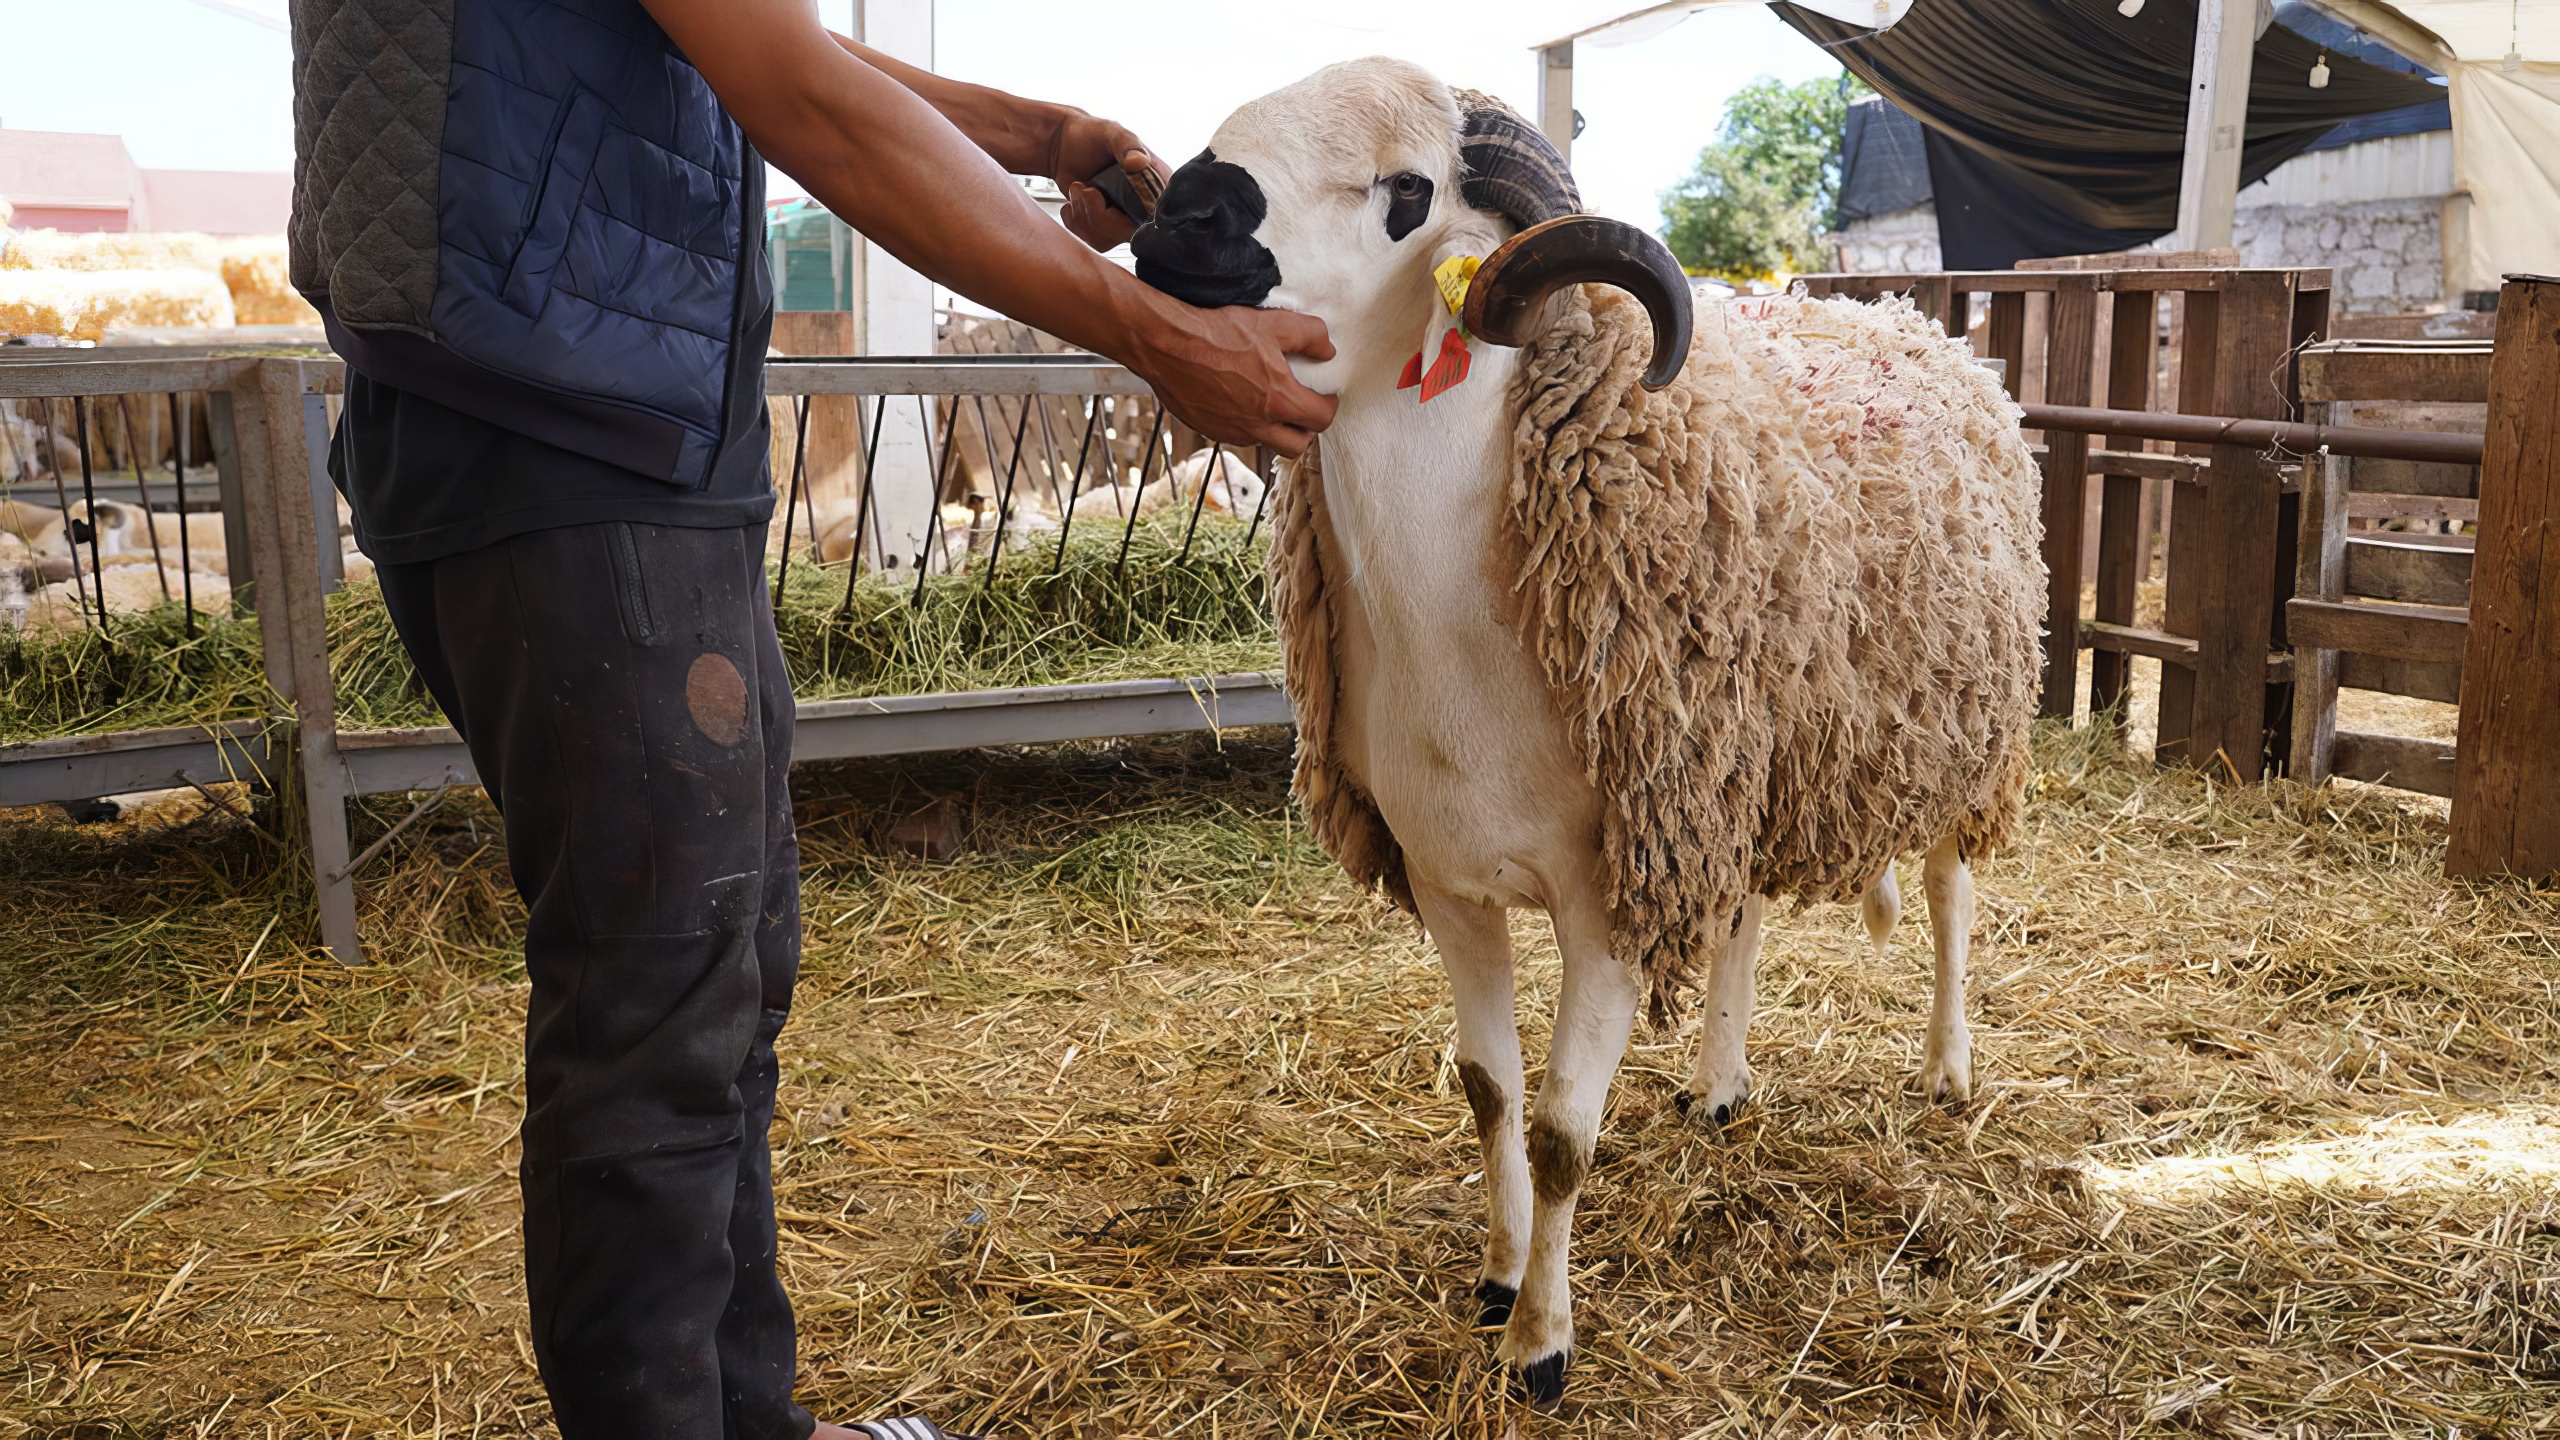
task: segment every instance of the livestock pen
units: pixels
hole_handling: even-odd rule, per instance
[[[1478,1185],[1442,979],[1412,926],[1339,878],[1288,808],[1286,733],[1252,729],[813,763],[798,775],[810,935],[775,1136],[785,1269],[801,1305],[805,1395],[824,1412],[928,1407],[998,1433],[1059,1436],[2534,1435],[2560,1426],[2560,899],[2528,882],[2445,879],[2445,802],[2372,785],[2237,784],[2223,766],[2158,764],[2075,698],[2040,730],[2026,835],[1978,870],[1977,1099],[1948,1112],[1907,1091],[1927,989],[1916,925],[1878,963],[1845,909],[1772,921],[1751,1109],[1719,1135],[1678,1116],[1686,1030],[1639,1035],[1584,1194],[1578,1387],[1556,1418],[1510,1406],[1469,1319]],[[522,1330],[512,1181],[520,924],[484,801],[460,785],[377,854],[355,899],[369,967],[342,968],[307,922],[305,861],[231,816],[86,826],[19,817],[0,833],[0,1279],[1,1423],[31,1435],[514,1435],[545,1425]],[[927,799],[960,818],[964,849],[928,859],[895,831]],[[1556,963],[1543,928],[1520,925],[1526,1016],[1550,1012]],[[415,803],[345,802],[350,847],[380,839]],[[848,577],[798,558],[786,580],[832,610]],[[308,414],[312,371],[258,382]],[[931,603],[988,573],[926,578]],[[2480,505],[2502,503],[2491,451]]]

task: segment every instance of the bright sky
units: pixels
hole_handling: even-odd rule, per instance
[[[1380,53],[1410,57],[1452,82],[1497,93],[1528,110],[1536,95],[1532,44],[1637,6],[1634,0],[1318,0],[1283,6],[1264,0],[1115,0],[1105,7],[1062,0],[939,0],[937,47],[942,72],[1120,118],[1176,163],[1196,152],[1234,106],[1333,61]],[[289,169],[291,158],[288,39],[255,17],[283,15],[283,0],[0,0],[0,45],[11,78],[0,90],[0,126],[123,134],[140,164],[150,168]],[[1756,4],[1705,11],[1659,36],[1616,47],[1580,46],[1575,97],[1589,127],[1574,149],[1575,172],[1591,208],[1651,226],[1659,222],[1655,195],[1687,171],[1734,89],[1763,74],[1791,81],[1838,73],[1835,63]],[[819,0],[822,14],[839,29],[849,24],[850,0]]]

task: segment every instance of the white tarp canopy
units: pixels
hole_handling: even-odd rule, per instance
[[[2467,194],[2467,215],[2449,207],[2442,239],[2447,291],[2493,290],[2504,273],[2560,274],[2560,0],[2314,0],[2315,4],[2401,53],[2448,76],[2454,133],[2457,199]]]
[[[1628,44],[1660,34],[1701,11],[1722,6],[1747,4],[1762,5],[1766,0],[1670,0],[1629,10],[1623,0],[1611,4],[1549,7],[1581,20],[1579,26],[1558,35],[1546,45],[1577,41],[1606,46]],[[1887,29],[1907,14],[1916,0],[1794,0],[1798,5],[1844,23],[1876,29]],[[1584,18],[1572,15],[1576,10],[1590,12]]]

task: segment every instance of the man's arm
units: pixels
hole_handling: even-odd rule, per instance
[[[1131,172],[1152,168],[1160,185],[1170,178],[1170,167],[1146,147],[1132,131],[1073,107],[1036,101],[922,70],[839,34],[833,37],[842,48],[917,94],[1011,174],[1050,177],[1066,198],[1063,223],[1096,250],[1108,250],[1130,238],[1139,217],[1129,217],[1110,207],[1087,180],[1114,163]]]
[[[993,156],[906,84],[834,41],[805,0],[642,0],[765,155],[838,215],[915,269],[982,303],[1130,366],[1181,417],[1212,438],[1299,453],[1332,418],[1335,402],[1300,385],[1287,369],[1286,355],[1332,356],[1321,322],[1303,315],[1239,308],[1199,311],[1144,285],[1049,220]],[[989,118],[987,133],[1008,150],[1039,127],[1035,118]],[[981,87],[960,87],[975,94],[953,97],[966,115],[1000,110]]]

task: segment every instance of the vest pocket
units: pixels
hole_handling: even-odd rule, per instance
[[[567,249],[594,170],[596,156],[609,120],[608,106],[592,92],[579,87],[562,103],[543,156],[540,181],[523,234],[500,291],[501,298],[512,308],[528,316],[538,316],[545,306],[553,278]]]

